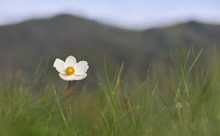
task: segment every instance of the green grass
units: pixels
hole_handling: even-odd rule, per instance
[[[81,93],[75,94],[72,98],[72,119],[68,119],[68,103],[67,98],[63,95],[66,90],[66,85],[60,80],[60,85],[54,84],[52,80],[48,77],[48,85],[38,88],[40,93],[35,94],[31,85],[26,84],[22,81],[15,84],[12,79],[0,86],[0,135],[3,136],[94,136],[170,136],[207,136],[220,135],[220,83],[220,71],[214,60],[208,69],[202,69],[197,65],[201,52],[195,54],[193,50],[186,52],[187,55],[183,55],[184,51],[180,50],[180,58],[177,64],[163,65],[153,65],[146,71],[147,75],[143,82],[134,76],[126,76],[123,72],[124,63],[117,71],[114,78],[110,79],[108,73],[108,67],[105,63],[105,75],[102,80],[96,82],[102,83],[99,87],[91,89],[88,88],[83,91],[77,90]],[[188,56],[194,57],[194,61],[189,62]],[[74,87],[71,91],[76,91]],[[135,71],[134,73],[130,75],[135,75]]]

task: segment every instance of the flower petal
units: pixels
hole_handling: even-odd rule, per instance
[[[65,63],[65,68],[69,67],[67,66],[72,66],[73,67],[76,63],[76,58],[74,56],[70,56],[66,58]]]
[[[81,75],[75,75],[74,79],[75,77],[75,80],[81,80],[87,77],[87,74],[85,73]]]
[[[59,76],[64,80],[68,81],[81,80],[85,78],[86,78],[87,74],[86,73],[82,75],[78,76],[73,74],[74,75],[69,76],[65,74],[61,74],[60,72]]]
[[[58,59],[55,59],[53,66],[54,67],[55,67],[57,71],[64,74],[65,72],[64,61],[61,61],[63,60],[56,58]]]
[[[78,75],[82,75],[86,73],[88,69],[89,68],[88,63],[87,61],[81,61],[79,62],[74,65],[75,73],[73,74]]]

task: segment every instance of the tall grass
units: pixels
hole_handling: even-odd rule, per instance
[[[141,81],[135,78],[127,78],[123,72],[124,63],[122,64],[116,73],[115,77],[112,81],[109,77],[107,62],[105,65],[105,75],[103,79],[104,83],[93,91],[88,88],[85,92],[77,94],[72,97],[72,120],[67,119],[68,109],[68,104],[66,98],[63,93],[66,89],[65,85],[54,85],[53,81],[48,79],[48,84],[44,87],[40,88],[40,94],[34,94],[32,88],[28,85],[22,83],[24,82],[14,84],[13,80],[2,85],[0,89],[0,135],[3,136],[93,136],[129,136],[140,135],[159,136],[163,135],[172,136],[188,136],[193,135],[205,136],[220,135],[219,127],[220,123],[220,88],[219,79],[220,71],[218,65],[213,62],[208,69],[201,69],[197,64],[202,51],[196,53],[192,50],[184,53],[180,48],[179,55],[179,63],[166,65],[160,64],[159,66],[153,65],[147,70],[147,75],[145,80]],[[194,56],[193,61],[189,61],[189,56]]]

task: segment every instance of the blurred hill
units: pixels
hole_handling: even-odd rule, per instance
[[[47,19],[31,20],[14,25],[0,26],[0,72],[11,69],[15,71],[18,69],[28,71],[35,68],[35,67],[41,60],[48,64],[48,66],[52,66],[54,59],[58,57],[64,59],[69,55],[73,55],[77,57],[78,60],[88,60],[90,65],[90,72],[95,73],[103,71],[103,61],[106,55],[106,61],[110,71],[112,71],[123,62],[125,62],[125,69],[133,71],[137,71],[141,73],[147,69],[150,63],[157,61],[162,62],[169,61],[171,51],[175,53],[178,49],[180,47],[187,50],[193,46],[196,51],[197,51],[203,47],[207,58],[209,51],[216,45],[217,50],[220,45],[220,25],[214,25],[204,24],[192,21],[185,23],[163,28],[155,28],[147,30],[139,31],[125,30],[102,24],[74,16],[64,14]]]

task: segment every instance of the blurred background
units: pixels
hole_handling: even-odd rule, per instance
[[[107,70],[110,76],[114,74],[119,66],[124,62],[124,68],[123,73],[128,77],[143,80],[146,78],[149,67],[156,65],[164,68],[164,70],[168,69],[170,63],[175,63],[179,56],[178,50],[183,48],[185,55],[191,48],[196,53],[203,48],[203,52],[199,63],[204,66],[204,70],[209,64],[214,51],[218,55],[220,44],[220,0],[188,0],[180,1],[170,0],[166,1],[160,0],[149,1],[145,0],[73,0],[69,1],[51,0],[9,0],[5,1],[1,0],[0,5],[0,80],[2,83],[9,77],[16,81],[20,81],[21,78],[32,79],[36,77],[36,71],[40,71],[37,75],[44,73],[51,79],[60,81],[58,74],[52,66],[55,58],[65,59],[68,55],[73,55],[79,60],[87,60],[90,66],[88,78],[84,81],[94,86],[102,84],[97,82],[97,79],[103,80],[104,66],[107,66]],[[45,84],[46,79],[40,81]]]

